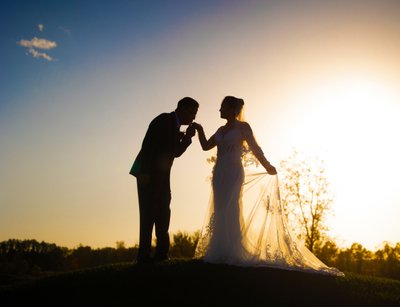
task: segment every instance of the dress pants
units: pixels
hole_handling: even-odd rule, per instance
[[[162,260],[167,258],[170,244],[169,232],[170,216],[170,208],[171,196],[169,175],[161,175],[151,176],[150,183],[144,184],[138,181],[137,186],[139,202],[140,224],[139,249],[137,257],[137,261],[146,261],[151,259],[151,244],[153,228],[155,225],[156,241],[156,247],[155,258],[158,260]]]

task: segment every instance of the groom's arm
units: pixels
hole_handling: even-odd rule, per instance
[[[180,157],[186,150],[190,145],[192,142],[192,137],[193,137],[195,133],[195,128],[190,125],[186,130],[185,134],[183,136],[179,141],[179,145],[178,143],[174,150],[174,156],[176,157]]]

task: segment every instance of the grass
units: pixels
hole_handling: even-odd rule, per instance
[[[164,305],[175,306],[300,306],[400,306],[400,281],[347,273],[345,277],[337,277],[267,268],[248,268],[223,265],[214,265],[192,260],[173,260],[153,265],[139,265],[124,263],[104,266],[68,273],[64,273],[11,284],[0,287],[0,303],[3,307],[24,304],[62,306],[123,306],[127,305],[154,306]]]

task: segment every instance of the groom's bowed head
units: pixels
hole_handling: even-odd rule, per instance
[[[189,125],[192,123],[196,116],[199,107],[199,103],[197,101],[190,97],[185,97],[178,101],[177,107],[175,111],[178,117],[180,125]]]

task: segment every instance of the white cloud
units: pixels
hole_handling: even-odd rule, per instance
[[[29,54],[30,54],[35,58],[42,58],[47,60],[48,61],[53,61],[53,58],[47,54],[42,52],[38,52],[38,51],[32,48],[29,48],[28,50]]]
[[[44,25],[42,24],[38,24],[38,26],[37,26],[39,31],[42,32],[44,28]]]
[[[51,41],[46,39],[34,37],[33,39],[29,40],[25,40],[23,39],[17,42],[17,44],[26,48],[27,48],[28,54],[35,58],[42,58],[48,61],[52,61],[54,60],[51,56],[46,53],[37,51],[36,49],[43,49],[48,50],[56,47],[57,43],[55,41]],[[39,24],[38,27],[40,31],[42,31],[44,27],[43,25]]]
[[[56,47],[57,45],[58,44],[54,41],[52,41],[45,39],[34,37],[33,39],[29,40],[21,40],[17,43],[20,45],[24,47],[30,48],[45,49],[51,49]]]

